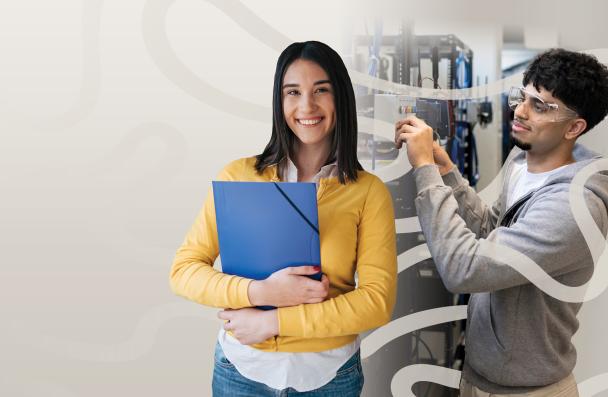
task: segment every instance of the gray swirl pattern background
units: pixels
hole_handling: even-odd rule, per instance
[[[401,7],[397,2],[262,2],[227,0],[140,0],[120,3],[97,0],[60,0],[52,2],[4,0],[0,4],[0,44],[3,51],[0,78],[0,137],[0,396],[209,395],[214,341],[219,325],[214,310],[177,299],[169,291],[168,272],[172,257],[204,198],[211,179],[228,160],[260,152],[269,134],[272,75],[277,55],[292,40],[320,39],[340,50],[348,45],[346,34],[371,8],[387,16]],[[608,296],[603,290],[585,304],[580,314],[581,328],[575,339],[580,359],[575,372],[583,396],[608,396],[608,350],[604,341],[608,326],[603,318]],[[461,306],[416,313],[399,319],[367,336],[361,348],[364,358],[396,337],[434,323],[453,321],[467,315]],[[486,93],[494,97],[520,77],[491,81],[487,87],[465,91],[432,90],[394,85],[351,71],[355,84],[418,96],[475,98]],[[393,395],[406,396],[413,381],[427,380],[454,387],[458,372],[437,367],[412,366],[403,368],[392,380]],[[608,44],[584,29],[577,41],[607,63]],[[429,256],[428,250],[423,244],[399,256],[400,272]],[[361,118],[361,130],[391,139],[393,126],[381,121]],[[597,150],[608,155],[606,121],[584,139]],[[408,172],[407,158],[401,156],[394,164],[377,171],[385,181]],[[401,232],[420,230],[416,218],[395,220]],[[595,13],[591,3],[581,2],[573,15],[582,19]],[[499,173],[482,193],[489,201],[496,195]],[[549,14],[559,19],[562,12],[552,2]],[[447,14],[467,24],[469,20],[453,10]],[[460,6],[484,8],[483,3],[471,1]],[[422,20],[430,15],[421,11]]]

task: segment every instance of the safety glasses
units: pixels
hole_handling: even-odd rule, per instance
[[[529,91],[522,87],[512,87],[509,92],[508,99],[508,105],[513,110],[526,101],[531,111],[548,121],[556,122],[560,121],[564,121],[572,118],[577,117],[577,113],[573,110],[557,104],[545,102],[538,94]]]

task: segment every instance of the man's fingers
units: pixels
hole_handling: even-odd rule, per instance
[[[404,125],[408,125],[420,127],[427,126],[426,122],[424,120],[417,117],[413,115],[411,115],[406,118],[399,120],[395,123],[395,128],[399,128]]]
[[[408,143],[407,142],[410,135],[417,133],[421,131],[416,127],[413,127],[409,125],[403,125],[396,131],[395,138],[395,145],[397,149],[401,148],[404,142]]]
[[[407,142],[408,135],[406,134],[411,134],[419,131],[413,127],[408,125],[404,125],[396,131],[395,136],[395,144],[397,149],[401,149],[403,142]]]
[[[415,133],[423,131],[424,130],[419,127],[414,125],[408,124],[404,124],[395,132],[400,134],[405,133]]]
[[[408,119],[400,119],[402,120],[398,120],[395,124],[395,129],[398,130],[401,126],[407,122],[406,120]]]
[[[423,120],[415,116],[410,116],[412,117],[408,118],[409,122],[412,126],[419,127],[419,128],[428,127],[427,123]]]
[[[402,125],[407,124],[413,125],[422,121],[422,120],[413,115],[412,115],[400,120],[399,120],[395,123],[395,127],[399,129]]]
[[[395,137],[396,137],[400,134],[404,132],[403,130],[404,126],[410,126],[407,124],[403,123],[403,122],[399,124],[399,121],[395,128]]]
[[[398,148],[402,148],[401,147],[404,142],[407,144],[408,141],[411,137],[411,133],[402,133],[397,137],[396,142],[397,146],[398,144]]]
[[[434,140],[433,145],[433,150],[434,154],[449,156],[444,148],[440,146],[438,142]]]
[[[412,123],[411,117],[398,121],[395,126],[395,145],[397,149],[401,149],[404,140],[402,135],[405,133],[414,133],[419,131],[419,129],[413,126]]]

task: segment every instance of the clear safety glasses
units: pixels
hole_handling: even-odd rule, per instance
[[[538,94],[528,91],[522,87],[512,87],[509,92],[508,99],[508,105],[513,110],[526,101],[530,110],[544,119],[548,121],[557,122],[566,120],[577,117],[577,113],[573,110],[557,104],[545,102]]]

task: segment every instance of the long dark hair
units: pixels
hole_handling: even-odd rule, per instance
[[[273,93],[273,119],[272,132],[270,140],[262,153],[258,155],[255,167],[258,173],[262,173],[268,166],[280,164],[290,153],[297,138],[288,126],[283,113],[282,96],[282,85],[285,72],[294,61],[300,59],[308,60],[316,63],[327,73],[333,89],[334,95],[336,123],[331,138],[331,146],[328,161],[335,159],[337,163],[339,181],[344,184],[348,181],[357,181],[357,170],[363,169],[357,158],[357,135],[358,131],[355,98],[352,84],[345,65],[340,57],[335,51],[325,44],[317,41],[308,41],[289,45],[281,54],[278,59],[274,78]]]

